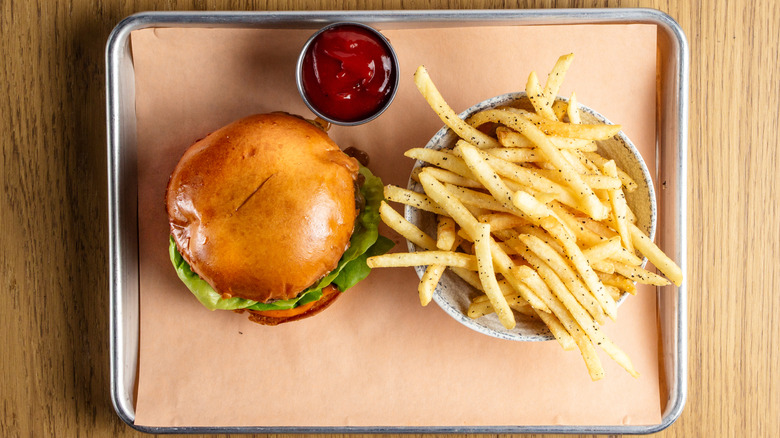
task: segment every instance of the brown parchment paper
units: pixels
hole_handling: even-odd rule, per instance
[[[656,297],[653,289],[643,288],[620,307],[617,323],[607,323],[606,333],[630,356],[642,376],[635,380],[600,351],[607,377],[591,383],[578,351],[564,352],[555,342],[521,343],[495,339],[473,332],[452,320],[434,304],[422,309],[418,303],[416,275],[411,268],[377,270],[318,317],[276,327],[261,327],[232,312],[205,310],[179,281],[168,260],[168,228],[163,199],[168,176],[187,146],[226,123],[253,113],[281,110],[312,117],[297,94],[294,79],[296,56],[311,30],[213,29],[158,29],[139,30],[132,34],[137,100],[140,274],[140,350],[135,424],[149,426],[426,426],[658,424],[661,418]],[[370,152],[370,168],[386,182],[405,186],[413,161],[402,157],[403,150],[424,145],[442,124],[413,86],[412,75],[417,65],[425,64],[442,93],[457,112],[488,97],[523,89],[529,71],[536,70],[543,81],[559,54],[573,52],[577,55],[560,93],[566,97],[575,89],[580,101],[621,125],[650,164],[655,162],[656,27],[651,25],[581,25],[575,26],[491,27],[385,30],[401,61],[401,88],[391,108],[381,118],[359,128],[332,127],[330,134],[342,147],[354,146]],[[406,243],[393,236],[403,251]]]

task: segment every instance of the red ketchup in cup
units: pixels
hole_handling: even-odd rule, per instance
[[[377,31],[369,27],[356,23],[337,23],[323,29],[313,36],[305,46],[299,59],[297,76],[299,91],[310,109],[322,118],[332,123],[343,125],[354,125],[367,122],[379,115],[388,107],[394,96],[398,81],[398,66],[396,57],[388,41]]]

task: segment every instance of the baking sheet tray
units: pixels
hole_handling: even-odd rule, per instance
[[[659,178],[659,211],[662,227],[659,231],[659,245],[685,269],[687,100],[688,54],[685,38],[676,23],[664,14],[654,10],[627,9],[619,10],[487,11],[416,11],[281,13],[146,13],[133,16],[120,23],[110,37],[107,48],[107,79],[110,270],[111,318],[111,382],[112,400],[120,417],[132,426],[134,419],[134,392],[138,359],[138,268],[134,77],[129,42],[130,31],[152,27],[315,28],[334,21],[351,20],[373,24],[381,28],[517,25],[607,23],[611,24],[642,23],[656,24],[658,31],[658,61],[659,77],[657,174]],[[668,287],[659,289],[658,294],[664,386],[662,394],[666,394],[662,421],[659,425],[586,427],[578,426],[519,426],[415,428],[279,428],[257,427],[204,428],[137,428],[152,433],[188,432],[401,432],[514,433],[521,432],[622,433],[650,433],[666,427],[678,417],[684,404],[686,391],[686,336],[685,285],[680,288]]]

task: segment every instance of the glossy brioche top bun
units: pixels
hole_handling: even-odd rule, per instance
[[[355,181],[358,175],[358,162],[343,153],[325,132],[302,118],[282,113],[273,113],[250,116],[229,124],[195,143],[186,151],[170,177],[166,198],[171,233],[181,254],[195,272],[225,298],[238,297],[262,302],[291,299],[333,270],[348,246],[358,212],[355,203]]]

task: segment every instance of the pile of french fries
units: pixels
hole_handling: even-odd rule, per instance
[[[682,270],[639,229],[623,194],[637,189],[637,184],[611,160],[598,155],[598,142],[618,135],[620,125],[582,124],[575,93],[567,102],[555,98],[573,58],[572,54],[559,57],[543,88],[534,72],[530,74],[525,89],[534,111],[508,107],[484,110],[463,121],[446,103],[422,65],[413,76],[418,89],[442,121],[460,137],[453,149],[439,150],[417,148],[406,151],[405,156],[427,163],[412,176],[423,186],[424,194],[392,186],[385,187],[385,199],[437,214],[436,239],[409,222],[384,202],[379,210],[384,223],[425,251],[389,254],[368,258],[369,267],[428,266],[419,284],[420,303],[427,306],[446,267],[483,294],[474,298],[466,313],[473,319],[495,312],[504,328],[515,328],[517,314],[540,319],[565,350],[579,349],[593,381],[603,378],[604,370],[595,349],[599,346],[631,375],[639,376],[627,355],[607,338],[600,328],[607,318],[617,318],[617,301],[623,293],[636,294],[635,282],[655,285],[682,284]],[[639,251],[669,279],[643,269]],[[479,130],[480,126],[490,123],[491,129]]]

